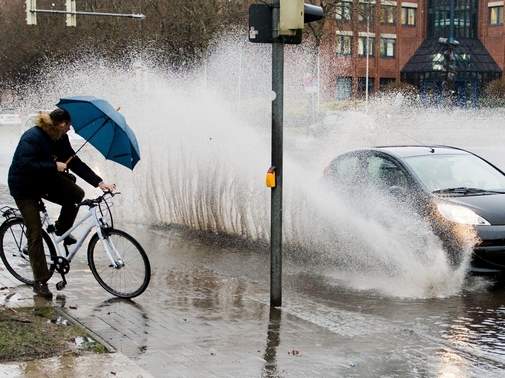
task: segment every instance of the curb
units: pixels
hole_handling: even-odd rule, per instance
[[[102,344],[106,348],[109,353],[116,353],[117,349],[99,335],[88,327],[85,324],[75,317],[71,315],[66,311],[60,307],[52,306],[59,315],[76,324],[83,328],[90,335],[98,342]]]

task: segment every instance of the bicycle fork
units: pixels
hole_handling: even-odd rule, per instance
[[[124,263],[116,248],[110,239],[108,233],[107,229],[100,227],[98,233],[99,238],[103,244],[106,253],[111,262],[110,267],[117,269],[121,269],[124,265]]]

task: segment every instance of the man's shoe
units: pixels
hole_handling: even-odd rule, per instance
[[[69,246],[75,244],[77,241],[75,237],[71,234],[70,234],[63,240],[64,244],[64,245]],[[60,236],[64,234],[62,233],[60,233],[57,229],[55,232],[56,236]]]
[[[64,245],[69,246],[74,244],[78,242],[72,234],[69,234],[64,240]]]
[[[51,291],[49,289],[47,283],[39,281],[35,281],[33,287],[33,292],[38,296],[48,299],[52,299],[53,295]]]

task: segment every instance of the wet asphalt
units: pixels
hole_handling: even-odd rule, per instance
[[[114,299],[98,285],[89,271],[83,250],[73,262],[68,277],[69,284],[53,302],[82,322],[146,371],[157,377],[470,377],[478,376],[499,377],[505,375],[505,289],[484,280],[469,280],[458,294],[443,298],[399,298],[383,295],[376,291],[351,289],[318,266],[287,259],[283,279],[283,309],[269,309],[269,253],[261,246],[246,246],[206,235],[198,235],[184,228],[174,227],[159,228],[120,223],[121,228],[135,236],[148,252],[153,271],[151,283],[146,293],[132,301]],[[30,299],[31,293],[28,287],[18,284],[2,269],[0,279],[14,295],[4,297],[4,302]],[[0,203],[11,202],[4,184],[0,188]],[[7,151],[3,150],[0,157],[5,172]],[[51,285],[59,280],[53,277]]]
[[[503,376],[505,365],[504,321],[505,317],[505,290],[482,287],[443,299],[401,299],[382,296],[375,292],[343,289],[336,280],[287,263],[284,278],[284,302],[281,310],[270,310],[268,286],[268,255],[265,251],[237,246],[222,246],[215,239],[203,238],[180,228],[153,228],[130,225],[123,225],[148,251],[153,269],[152,281],[146,293],[132,301],[114,299],[98,285],[87,268],[85,254],[78,255],[68,276],[69,286],[57,296],[54,303],[82,322],[152,375],[162,377],[310,377],[444,376],[465,377],[478,376]],[[32,297],[29,289],[9,278],[4,270],[1,277],[16,294],[9,301]],[[59,280],[53,277],[52,284]]]

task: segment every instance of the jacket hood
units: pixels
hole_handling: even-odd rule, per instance
[[[40,128],[53,140],[58,140],[61,136],[61,132],[53,123],[49,115],[49,113],[43,112],[39,112],[39,113],[35,121],[36,126]]]

